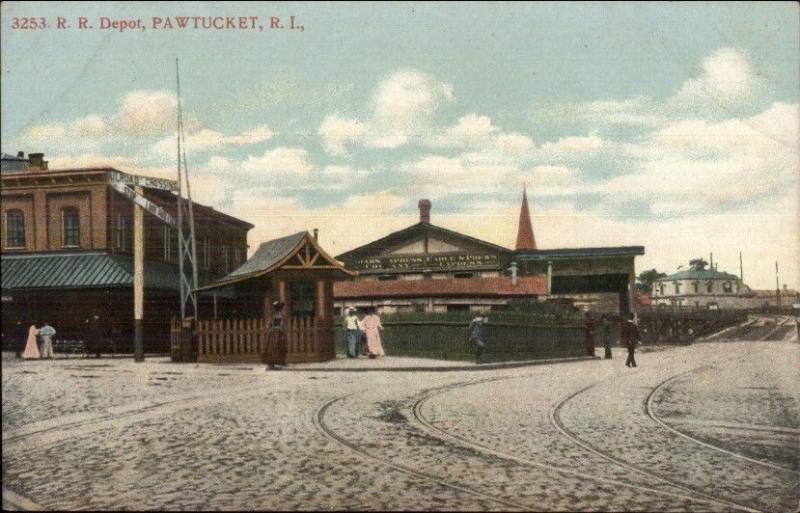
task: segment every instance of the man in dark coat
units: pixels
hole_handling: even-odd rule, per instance
[[[620,336],[622,344],[628,349],[628,357],[626,361],[626,366],[631,367],[637,367],[634,356],[635,350],[640,337],[638,328],[633,321],[634,317],[633,312],[628,314],[628,319],[623,322],[620,329]]]
[[[471,321],[468,327],[468,332],[467,332],[469,343],[475,346],[476,363],[481,363],[481,358],[485,351],[484,328],[485,325],[488,321],[488,317],[478,316]]]
[[[611,348],[612,342],[613,331],[612,321],[609,315],[603,314],[601,318],[601,328],[603,340],[604,350],[604,359],[612,359],[612,354]]]

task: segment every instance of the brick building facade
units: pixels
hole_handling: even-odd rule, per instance
[[[131,179],[131,175],[107,167],[51,170],[40,154],[31,154],[27,160],[20,154],[16,157],[3,155],[2,182],[2,222],[0,242],[2,248],[3,346],[13,346],[32,322],[47,320],[59,330],[59,336],[77,339],[100,338],[120,351],[128,351],[131,342],[129,336],[132,324],[132,272],[134,203],[111,186],[115,181]],[[148,351],[166,351],[169,333],[168,319],[178,311],[178,231],[145,210],[144,220],[145,248],[145,321]],[[198,268],[200,284],[210,282],[230,272],[246,261],[248,231],[253,225],[194,202]],[[173,216],[177,213],[177,196],[171,191],[143,186],[143,196]]]

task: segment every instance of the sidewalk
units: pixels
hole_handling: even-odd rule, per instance
[[[290,364],[285,370],[292,371],[360,372],[431,372],[454,371],[476,371],[513,368],[536,365],[599,359],[589,356],[504,362],[498,362],[479,364],[472,362],[429,359],[424,358],[387,356],[382,358],[372,359],[362,357],[351,359],[338,354],[336,359],[326,362],[316,363]]]

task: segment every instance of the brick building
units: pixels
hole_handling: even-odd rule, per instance
[[[136,177],[108,167],[51,170],[41,154],[2,156],[2,299],[3,303],[2,332],[4,347],[17,346],[31,323],[46,320],[58,330],[57,338],[102,342],[103,350],[130,351],[132,346],[133,304],[133,202],[114,187],[122,183],[142,185],[144,198],[175,217],[177,211],[174,182]],[[169,318],[179,312],[178,231],[145,210],[144,219],[145,254],[145,343],[147,351],[168,352]],[[205,206],[194,203],[199,281],[202,285],[227,274],[246,261],[247,234],[253,225]],[[211,298],[203,298],[200,307],[211,307]]]
[[[439,312],[462,310],[481,312],[505,308],[510,300],[555,298],[569,300],[586,309],[605,312],[627,312],[635,307],[632,298],[635,283],[634,256],[645,254],[642,246],[587,248],[538,249],[534,235],[526,192],[523,192],[515,249],[510,249],[431,224],[431,201],[419,200],[420,218],[418,223],[337,256],[351,270],[359,271],[355,282],[339,282],[334,285],[335,305],[340,313],[344,307],[375,307],[382,313],[418,311]]]

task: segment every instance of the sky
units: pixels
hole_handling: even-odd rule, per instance
[[[637,272],[653,268],[670,274],[693,258],[713,255],[721,270],[738,274],[741,251],[745,282],[753,288],[775,288],[775,261],[779,263],[780,283],[800,290],[800,8],[793,2],[766,3],[357,3],[73,3],[3,2],[2,7],[2,152],[43,152],[53,168],[109,165],[128,173],[175,177],[176,57],[180,60],[181,97],[193,199],[254,223],[249,239],[251,253],[265,240],[319,227],[321,245],[334,256],[417,222],[419,198],[432,200],[432,223],[513,249],[523,187],[527,189],[536,241],[540,249],[642,245],[647,253],[636,260]]]

